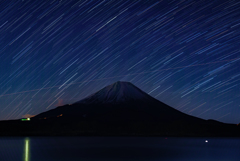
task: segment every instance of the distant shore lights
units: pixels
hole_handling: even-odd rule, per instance
[[[30,121],[30,118],[22,118],[21,121]]]

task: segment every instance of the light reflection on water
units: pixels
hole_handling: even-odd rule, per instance
[[[240,161],[240,138],[175,138],[151,137],[0,137],[0,161],[81,161],[155,161]]]
[[[27,136],[24,141],[25,142],[24,149],[24,161],[30,161],[30,140]]]

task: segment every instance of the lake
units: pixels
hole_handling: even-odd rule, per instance
[[[149,137],[0,137],[0,161],[240,161],[240,138],[179,138]]]

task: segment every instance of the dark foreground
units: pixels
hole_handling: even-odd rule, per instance
[[[0,137],[0,155],[1,161],[80,161],[146,161],[204,161],[239,161],[240,157],[240,139],[235,138],[179,138],[167,137],[169,138],[161,137]],[[205,143],[207,139],[209,143]]]
[[[188,137],[188,136],[193,137],[240,137],[240,126],[234,124],[230,124],[218,123],[209,121],[205,121],[202,123],[197,124],[189,122],[170,122],[170,123],[138,121],[104,121],[82,121],[71,119],[58,118],[60,119],[33,120],[24,122],[19,120],[5,121],[0,121],[0,136],[157,136]]]

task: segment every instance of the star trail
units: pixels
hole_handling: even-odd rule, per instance
[[[205,119],[213,119],[229,123],[240,123],[240,117],[240,3],[236,0],[162,0],[158,1],[152,0],[54,0],[45,1],[22,0],[0,0],[0,7],[0,120],[15,119],[34,115],[61,105],[74,103],[110,84],[120,80],[131,82],[155,98],[185,113]]]

